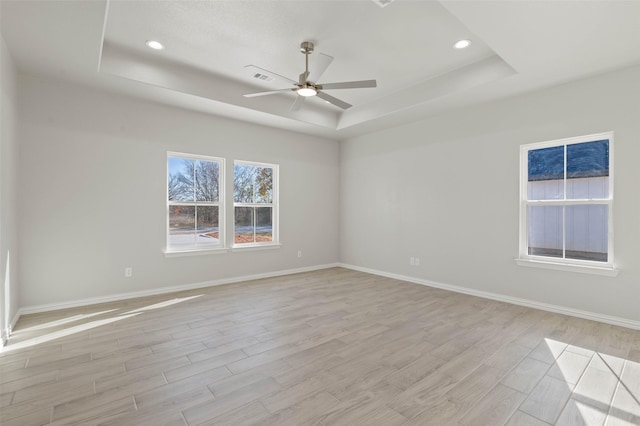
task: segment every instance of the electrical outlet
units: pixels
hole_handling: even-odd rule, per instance
[[[415,261],[415,266],[420,266],[420,258],[416,258]]]
[[[415,259],[414,257],[410,257],[409,261],[409,265],[411,266],[415,266]]]
[[[302,250],[298,250],[297,255],[298,258],[301,258],[302,256]]]
[[[131,267],[126,267],[125,270],[125,277],[129,278],[132,277],[133,273],[133,268]]]

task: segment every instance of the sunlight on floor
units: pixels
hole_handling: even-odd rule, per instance
[[[191,297],[178,298],[143,307],[132,310],[126,313],[142,312],[157,309],[173,305],[178,303],[197,298],[204,296],[202,295],[189,296]]]
[[[519,409],[551,424],[608,425],[640,425],[640,363],[571,345],[551,339],[545,339],[547,354],[542,347],[539,355],[553,357],[553,363],[545,376],[538,384],[529,397]]]
[[[49,322],[35,326],[21,329],[16,331],[14,335],[50,328],[67,324],[89,318],[105,314],[119,310],[117,309],[112,309],[104,311],[92,313],[75,315],[71,317],[65,318],[58,320]]]
[[[54,340],[60,338],[88,330],[118,321],[130,318],[141,314],[139,313],[133,313],[105,319],[93,321],[88,323],[79,325],[66,329],[47,334],[36,338],[26,340],[15,344],[11,344],[2,348],[2,352],[9,352],[15,350],[22,349]]]
[[[108,324],[134,317],[142,314],[147,311],[159,309],[197,298],[204,296],[201,294],[192,296],[180,298],[176,298],[150,305],[137,308],[121,314],[115,314],[121,309],[113,309],[92,313],[80,314],[31,327],[18,330],[12,336],[13,338],[31,332],[61,326],[94,317],[107,314],[112,314],[111,317],[81,324],[43,335],[12,344],[10,339],[8,345],[0,348],[0,352],[7,352],[27,348],[67,336],[82,332]]]

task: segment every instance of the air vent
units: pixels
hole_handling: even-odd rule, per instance
[[[273,80],[273,77],[270,76],[262,73],[254,73],[253,76],[253,78],[263,81],[265,81],[269,82]]]
[[[245,65],[244,70],[245,76],[253,82],[256,83],[262,83],[269,84],[278,79],[277,74],[270,73],[270,72],[259,67],[252,65]]]
[[[385,7],[392,3],[395,0],[371,0],[375,3],[381,7]]]

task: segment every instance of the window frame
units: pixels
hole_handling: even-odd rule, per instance
[[[279,164],[241,160],[233,160],[233,176],[235,182],[235,168],[236,164],[243,165],[267,168],[273,169],[272,178],[272,203],[237,203],[235,200],[235,192],[233,195],[233,208],[232,235],[232,244],[231,246],[233,250],[250,250],[276,248],[281,246],[279,238]],[[249,207],[253,208],[260,207],[272,207],[272,241],[266,242],[235,243],[236,225],[236,217],[235,213],[236,207]]]
[[[196,255],[223,253],[228,252],[226,241],[225,200],[225,158],[196,154],[192,154],[179,152],[167,151],[166,160],[166,174],[165,191],[166,209],[165,214],[166,220],[165,229],[166,233],[165,244],[165,256],[173,256]],[[180,158],[197,161],[217,162],[219,166],[218,173],[218,201],[169,201],[169,158]],[[219,244],[215,246],[209,247],[196,246],[183,248],[171,248],[169,243],[170,233],[170,208],[175,205],[182,206],[194,206],[197,214],[197,206],[218,206],[218,235]],[[197,224],[197,216],[196,217],[196,226]]]
[[[519,211],[519,255],[516,261],[519,265],[614,276],[619,272],[615,268],[613,214],[614,204],[614,131],[534,143],[520,145],[520,178]],[[565,207],[578,205],[608,205],[607,230],[607,261],[586,260],[528,254],[528,224],[528,206],[558,206],[563,207],[562,227],[563,255],[566,249],[566,222]],[[582,143],[594,142],[600,140],[608,140],[609,157],[608,172],[608,197],[601,198],[567,199],[567,146]],[[564,172],[563,184],[564,190],[562,199],[528,200],[528,165],[528,155],[529,151],[560,146],[564,148]]]

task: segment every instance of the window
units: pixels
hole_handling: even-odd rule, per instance
[[[269,245],[278,245],[278,165],[236,161],[234,165],[234,246],[239,247]]]
[[[168,153],[167,194],[168,205],[167,220],[167,251],[209,250],[224,247],[224,210],[223,206],[224,178],[224,160],[219,158],[173,153]]]
[[[613,196],[613,173],[612,154],[613,132],[595,135],[526,145],[521,147],[521,182],[520,229],[520,259],[560,264],[613,269],[613,239],[612,218]]]

